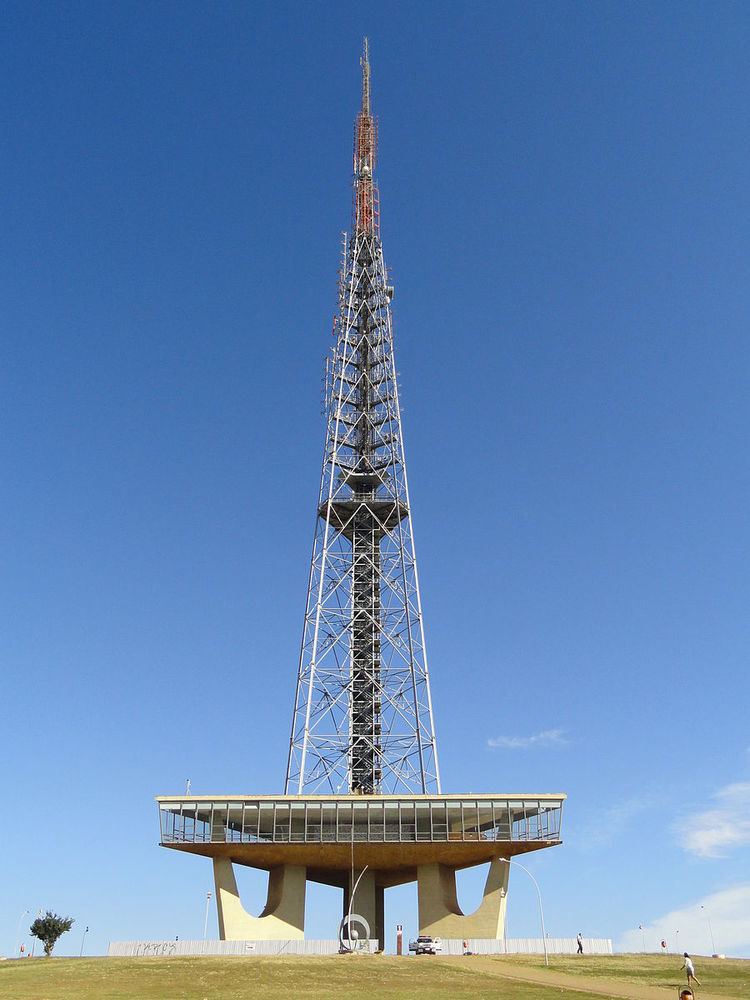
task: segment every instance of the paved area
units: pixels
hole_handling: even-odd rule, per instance
[[[500,961],[480,956],[469,957],[445,957],[437,960],[454,963],[469,964],[487,974],[506,980],[514,980],[584,993],[600,995],[607,998],[624,998],[624,1000],[677,1000],[681,986],[659,987],[630,983],[619,980],[589,976],[578,976],[551,970],[532,968],[522,965],[515,965],[507,961]],[[696,990],[696,1000],[728,1000],[726,995],[711,994],[702,990]]]

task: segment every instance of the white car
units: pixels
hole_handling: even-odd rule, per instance
[[[414,941],[410,941],[409,946],[409,951],[413,951],[416,955],[425,954],[429,954],[434,955],[442,951],[441,939],[428,936],[420,936]]]

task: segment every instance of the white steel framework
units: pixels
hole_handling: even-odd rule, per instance
[[[373,181],[377,132],[370,110],[370,68],[365,41],[361,110],[355,128],[353,228],[351,236],[344,239],[335,345],[327,363],[326,394],[327,427],[286,778],[286,794],[441,792],[399,403],[390,302],[392,297],[379,234],[378,193]]]

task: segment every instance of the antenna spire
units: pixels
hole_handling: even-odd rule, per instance
[[[371,232],[377,231],[376,189],[374,188],[373,173],[375,166],[377,137],[375,121],[371,113],[370,98],[370,71],[368,38],[364,37],[363,42],[363,51],[360,60],[362,71],[362,106],[357,116],[355,130],[354,167],[355,183],[355,230]]]
[[[370,78],[369,47],[368,38],[364,36],[363,43],[363,53],[360,59],[360,64],[362,68],[362,113],[366,115],[370,115]]]

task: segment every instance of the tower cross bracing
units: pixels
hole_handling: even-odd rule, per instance
[[[370,107],[370,66],[366,41],[362,61],[362,104],[355,123],[352,233],[344,237],[335,343],[326,367],[325,399],[326,433],[286,778],[286,793],[358,793],[441,792],[395,362],[391,308],[394,288],[389,283],[380,236],[378,190],[374,181],[377,129]]]

